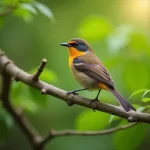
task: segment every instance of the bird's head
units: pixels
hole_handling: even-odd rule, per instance
[[[90,46],[85,40],[79,38],[75,38],[73,39],[72,39],[65,43],[62,43],[59,45],[63,46],[68,47],[69,52],[71,57],[75,57],[83,55],[89,52],[92,52],[92,48]]]

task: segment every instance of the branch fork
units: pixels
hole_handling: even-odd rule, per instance
[[[32,80],[34,81],[38,81],[41,74],[47,62],[47,60],[45,59],[43,59],[39,67],[38,68],[37,72],[32,76]]]
[[[1,50],[0,51],[0,73],[2,77],[2,90],[0,96],[0,98],[5,109],[9,112],[20,128],[29,141],[33,149],[34,150],[42,150],[46,143],[55,137],[61,136],[76,135],[88,136],[95,135],[101,135],[108,134],[122,130],[133,126],[137,124],[137,122],[149,123],[150,125],[150,114],[132,111],[128,112],[126,112],[121,108],[113,105],[100,102],[97,106],[96,110],[108,113],[126,119],[130,122],[135,122],[123,126],[105,130],[99,131],[83,131],[85,132],[68,130],[60,131],[51,130],[47,136],[46,137],[42,137],[30,124],[23,114],[18,112],[15,107],[11,104],[10,96],[9,96],[11,88],[11,81],[12,83],[11,77],[13,77],[18,81],[22,82],[27,85],[37,89],[42,93],[40,94],[47,94],[58,98],[61,100],[66,101],[69,106],[74,104],[93,109],[91,105],[90,104],[90,100],[76,95],[71,96],[66,94],[67,92],[63,90],[39,80],[39,78],[48,60],[44,59],[43,59],[35,74],[31,75],[16,66],[11,60],[7,58]]]

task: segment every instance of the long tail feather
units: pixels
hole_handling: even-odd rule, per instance
[[[123,98],[115,89],[109,88],[109,91],[116,97],[118,101],[122,106],[125,110],[125,111],[129,112],[128,111],[132,110],[136,111],[136,109]]]

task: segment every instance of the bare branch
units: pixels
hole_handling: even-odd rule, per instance
[[[5,70],[6,73],[11,76],[16,78],[20,81],[34,88],[38,89],[44,94],[48,94],[58,98],[65,101],[66,102],[70,101],[71,103],[83,106],[92,109],[94,104],[90,105],[90,103],[89,99],[85,98],[75,95],[66,95],[66,91],[63,90],[39,80],[37,82],[33,82],[32,77],[33,76],[25,72],[19,68],[14,64],[13,63],[9,63],[4,69],[4,67],[6,63],[10,62],[10,60],[4,55],[0,55],[0,70]],[[102,102],[97,105],[97,110],[111,114],[118,116],[125,119],[129,119],[130,122],[138,122],[149,123],[150,125],[150,114],[132,111],[128,112],[126,112],[121,108],[110,104],[102,103]]]
[[[10,98],[11,79],[11,77],[3,72],[2,75],[2,90],[0,96],[1,101],[2,99],[2,103],[4,107],[10,114],[17,123],[26,137],[28,138],[28,140],[32,146],[33,148],[37,147],[37,145],[42,139],[37,133],[34,129],[29,123],[27,119],[23,116],[21,112],[16,110],[11,103]],[[5,67],[9,64],[8,61],[6,66],[5,64]]]
[[[118,127],[113,128],[100,131],[77,131],[69,130],[59,131],[51,130],[48,136],[46,137],[45,138],[41,143],[41,144],[45,145],[45,143],[46,143],[53,138],[60,136],[67,136],[65,135],[70,136],[94,136],[105,135],[120,131],[121,130],[129,128],[139,123],[129,123],[129,124]]]
[[[32,79],[34,80],[32,81],[38,81],[41,74],[47,62],[47,60],[45,59],[43,59],[39,67],[38,68],[37,72],[34,74]]]
[[[7,58],[1,50],[0,51],[0,72],[2,75],[2,89],[0,97],[5,108],[11,115],[13,118],[18,124],[21,129],[28,139],[34,150],[42,150],[46,143],[50,140],[55,137],[69,135],[80,135],[84,136],[101,135],[108,134],[122,130],[133,126],[137,124],[136,122],[141,122],[150,124],[150,114],[137,112],[134,111],[126,112],[121,108],[110,104],[102,103],[102,102],[97,105],[97,110],[118,116],[122,118],[127,119],[131,122],[135,122],[136,123],[130,123],[130,124],[119,127],[114,128],[101,131],[83,131],[85,132],[68,130],[60,131],[51,130],[48,136],[44,137],[42,137],[37,133],[20,112],[15,109],[11,103],[9,95],[10,93],[11,81],[11,77],[13,77],[17,80],[22,82],[28,85],[41,91],[41,94],[48,94],[56,97],[60,99],[65,101],[68,104],[75,104],[83,106],[89,108],[93,109],[93,103],[91,106],[89,99],[84,98],[76,95],[68,95],[66,94],[67,92],[63,90],[48,84],[38,79],[47,61],[44,58],[43,60],[37,71],[34,75],[31,75],[25,72],[16,66],[12,61]]]

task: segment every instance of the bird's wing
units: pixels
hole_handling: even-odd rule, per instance
[[[112,79],[111,78],[110,74],[108,72],[102,64],[101,65],[99,64],[89,64],[82,61],[78,62],[80,61],[77,62],[73,64],[75,69],[81,72],[85,72],[84,73],[98,81],[103,83],[113,88],[114,88],[114,84]]]

